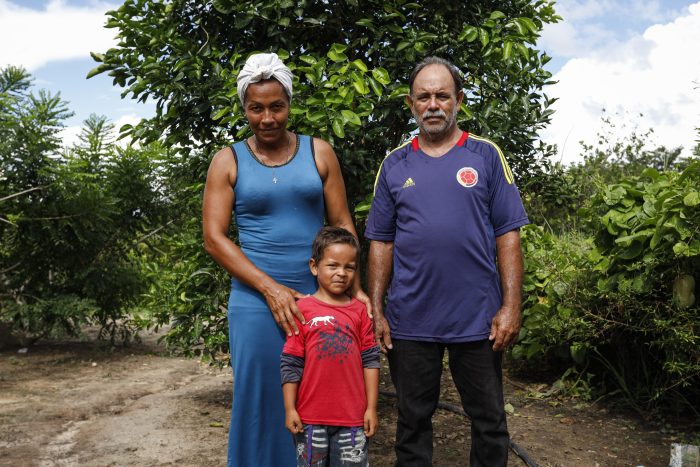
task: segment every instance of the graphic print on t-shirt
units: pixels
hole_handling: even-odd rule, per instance
[[[463,186],[468,188],[474,186],[478,183],[478,174],[477,170],[471,167],[462,167],[457,173],[457,181]]]
[[[333,316],[318,316],[309,321],[309,327],[318,326],[320,322],[321,323],[325,326],[326,325],[332,325],[331,321],[335,319]]]
[[[334,326],[332,331],[323,330],[319,331],[319,340],[317,347],[318,359],[331,358],[336,359],[338,363],[343,364],[344,358],[348,356],[350,352],[350,347],[352,344],[352,339],[350,335],[350,327],[346,324],[347,332],[343,332],[339,326]]]

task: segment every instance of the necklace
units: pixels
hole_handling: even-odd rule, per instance
[[[291,144],[291,138],[288,133],[286,133],[287,139],[287,143],[286,147],[287,151],[287,155],[283,163],[275,165],[267,164],[262,159],[268,159],[260,150],[258,144],[257,139],[254,135],[253,141],[255,148],[255,153],[260,157],[260,161],[266,166],[272,168],[272,180],[273,184],[277,184],[279,180],[276,175],[276,168],[286,165],[289,161],[292,155]]]

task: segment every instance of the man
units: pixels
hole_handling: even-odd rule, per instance
[[[501,362],[502,351],[516,340],[520,326],[521,291],[523,268],[519,229],[528,222],[513,176],[500,149],[490,141],[464,132],[457,127],[456,116],[464,97],[459,71],[448,61],[430,56],[415,67],[409,82],[410,92],[406,99],[419,127],[419,135],[389,154],[382,163],[375,184],[375,195],[364,236],[370,239],[368,279],[377,339],[388,356],[392,380],[397,391],[399,408],[396,436],[397,466],[432,466],[432,416],[438,403],[443,354],[447,349],[450,369],[465,410],[472,422],[471,466],[506,466],[509,444],[503,400]],[[393,270],[393,275],[385,312],[382,299]]]

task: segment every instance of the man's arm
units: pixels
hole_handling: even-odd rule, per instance
[[[521,324],[521,308],[523,273],[523,259],[521,247],[519,230],[516,229],[496,237],[496,245],[498,265],[503,296],[502,305],[494,317],[489,338],[493,343],[493,351],[501,351],[514,343],[518,336]]]
[[[383,307],[383,298],[387,288],[392,269],[393,252],[394,242],[389,242],[372,240],[370,246],[368,264],[368,291],[373,310],[376,339],[380,346],[382,351],[386,353],[387,349],[391,349],[392,345],[388,323],[384,316]]]

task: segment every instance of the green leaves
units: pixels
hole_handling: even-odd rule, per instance
[[[341,109],[341,114],[345,123],[349,123],[357,126],[361,125],[361,121],[359,116],[355,113],[350,110],[347,110],[343,109],[342,111]]]
[[[290,65],[296,76],[304,75],[308,83],[301,79],[295,80],[294,88],[302,94],[315,91],[305,99],[295,99],[292,104],[291,121],[297,131],[316,134],[332,142],[336,138],[345,138],[348,128],[354,131],[362,127],[362,119],[368,117],[374,109],[373,101],[382,96],[384,87],[375,77],[386,83],[388,79],[388,72],[383,68],[370,69],[361,59],[349,60],[340,56],[347,47],[336,43],[327,55],[333,55],[338,61],[321,59],[309,56],[301,56],[302,64]]]
[[[0,87],[13,93],[0,91],[0,102],[8,106],[0,114],[0,172],[4,181],[0,185],[0,268],[2,272],[3,292],[0,296],[0,315],[13,303],[13,318],[8,320],[16,330],[41,338],[60,330],[75,336],[83,324],[99,325],[108,337],[128,340],[137,321],[138,310],[133,309],[144,287],[141,272],[135,268],[131,256],[141,236],[164,219],[163,202],[166,196],[160,171],[164,151],[157,147],[123,148],[114,144],[113,125],[103,117],[92,115],[85,122],[77,144],[62,150],[56,134],[70,115],[63,101],[42,91],[35,95],[29,92],[27,74],[0,70]]]
[[[700,202],[700,194],[696,191],[692,191],[690,192],[684,196],[683,200],[683,204],[686,206],[691,207],[697,206]]]
[[[372,70],[372,77],[379,83],[383,85],[388,85],[390,82],[390,78],[389,73],[385,68],[379,67]]]
[[[465,26],[459,36],[458,35],[458,40],[462,41],[466,40],[468,42],[472,42],[478,38],[479,32],[477,28],[472,26]]]
[[[620,284],[638,278],[643,282],[651,282],[651,276],[656,274],[659,262],[671,261],[675,258],[700,256],[700,233],[697,227],[700,223],[700,194],[695,188],[700,185],[700,162],[693,162],[682,173],[662,172],[652,169],[646,169],[638,180],[632,178],[607,187],[591,201],[591,216],[600,213],[600,218],[593,217],[589,222],[592,226],[605,229],[597,233],[596,247],[600,271],[617,275]]]
[[[335,43],[331,47],[327,54],[328,58],[335,62],[341,62],[347,60],[348,56],[343,53],[347,48],[347,46]]]
[[[429,55],[449,56],[465,75],[465,101],[458,116],[462,128],[498,141],[517,177],[530,178],[540,165],[534,142],[540,129],[551,119],[551,102],[541,90],[552,77],[543,67],[548,58],[538,50],[528,48],[534,43],[531,25],[517,18],[528,18],[538,28],[557,19],[550,1],[498,3],[476,0],[463,9],[445,2],[427,8],[418,3],[399,0],[332,2],[296,2],[292,0],[181,0],[166,2],[151,0],[125,0],[118,10],[107,13],[107,23],[119,35],[116,47],[92,55],[98,63],[90,76],[107,73],[126,98],[155,101],[156,115],[131,127],[125,126],[123,135],[142,142],[158,141],[188,161],[195,154],[212,154],[232,141],[251,134],[236,94],[236,76],[248,56],[255,52],[276,52],[294,72],[294,93],[288,128],[328,140],[339,155],[351,207],[372,192],[375,172],[388,149],[398,146],[413,129],[413,120],[405,104],[409,74],[417,62]],[[205,299],[189,301],[206,287],[194,279],[187,294],[188,303],[177,303],[176,339],[205,345],[219,327],[205,325],[215,314]]]

